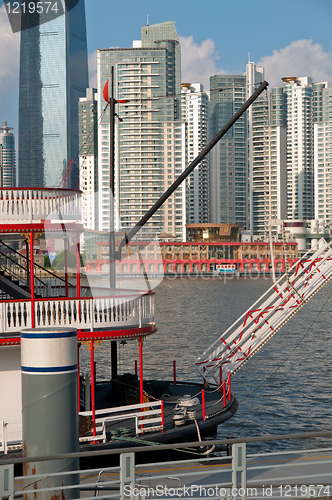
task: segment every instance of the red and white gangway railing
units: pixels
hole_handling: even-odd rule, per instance
[[[289,272],[284,275],[264,294],[198,358],[194,361],[196,367],[206,382],[219,385],[222,381],[227,379],[228,373],[233,374],[247,362],[275,333],[282,328],[289,319],[301,309],[306,302],[323,287],[332,276],[332,247],[323,238],[318,242],[319,249],[311,255],[312,249],[293,265]]]

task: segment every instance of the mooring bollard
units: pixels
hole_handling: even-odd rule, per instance
[[[37,456],[49,456],[74,452],[78,452],[79,448],[78,406],[77,395],[78,390],[77,361],[77,330],[72,328],[64,328],[40,329],[26,329],[21,332],[22,409],[23,433],[23,456],[29,458]],[[79,497],[79,474],[74,473],[79,469],[79,458],[69,459],[37,461],[26,462],[23,470],[25,476],[37,475],[41,474],[46,477],[38,478],[37,482],[32,482],[30,477],[23,482],[26,489],[26,498],[30,500],[49,500],[60,497],[65,500]],[[47,475],[60,471],[67,474],[59,474],[55,478]],[[50,488],[49,492],[38,493],[38,489]],[[78,486],[71,489],[61,489],[61,486],[74,486]],[[73,474],[68,474],[72,470]]]

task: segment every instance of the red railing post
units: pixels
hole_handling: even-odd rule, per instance
[[[81,298],[81,292],[80,273],[80,246],[79,233],[77,233],[76,238],[76,255],[77,275],[77,298]],[[81,319],[81,304],[79,300],[78,307],[78,315],[80,321]]]
[[[226,405],[226,380],[224,380],[222,385],[223,389],[223,407],[227,406]]]
[[[164,432],[164,401],[161,401],[161,418],[162,432]]]
[[[68,238],[65,234],[64,239],[64,255],[65,273],[65,295],[68,299]]]
[[[176,360],[173,360],[173,383],[175,387],[176,385]]]
[[[205,392],[203,388],[202,393],[202,414],[203,420],[204,422],[206,417],[205,406]]]
[[[228,398],[230,401],[231,397],[231,374],[232,373],[228,372]]]
[[[95,373],[94,352],[94,342],[92,339],[90,342],[90,354],[91,376],[91,407],[92,411],[93,429],[93,436],[97,435],[96,434],[95,410]]]
[[[205,389],[208,388],[208,384],[206,379],[204,375],[204,374],[206,370],[205,366],[204,368],[203,366],[203,385]]]
[[[143,342],[142,337],[140,337],[139,344],[139,359],[140,367],[139,365],[140,377],[140,403],[143,404],[144,402],[143,380]],[[141,405],[141,414],[142,412],[141,420],[145,419],[144,418],[143,415],[144,409]],[[142,421],[141,426],[141,430],[143,431],[144,429],[144,425]]]
[[[78,412],[80,412],[80,370],[79,359],[79,355],[80,343],[78,343],[77,346],[77,361],[78,379]]]
[[[30,275],[29,252],[29,240],[27,239],[25,240],[26,252],[26,265],[27,279],[27,283],[28,289],[31,285],[30,279]]]
[[[79,235],[77,232],[76,239],[76,263],[77,271],[76,269],[77,277],[76,275],[77,281],[77,297],[80,298],[81,296],[81,291],[80,274],[81,270],[80,259],[80,244]]]
[[[31,230],[30,235],[30,283],[31,305],[31,327],[35,329],[35,300],[34,279],[34,246],[33,233]]]
[[[135,374],[137,377],[138,373],[138,369],[137,360],[135,360]]]
[[[142,338],[140,338],[139,343],[139,352],[140,370],[140,402],[142,405],[143,401],[143,343]]]

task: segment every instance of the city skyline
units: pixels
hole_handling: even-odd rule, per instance
[[[97,98],[99,102],[97,114],[91,121],[102,115],[104,104],[101,90],[109,76],[111,65],[116,67],[115,98],[130,96],[130,104],[119,109],[120,117],[125,119],[125,125],[116,125],[116,135],[119,148],[115,155],[116,164],[115,205],[119,214],[115,221],[116,229],[131,227],[153,201],[184,169],[194,145],[190,143],[193,130],[189,123],[194,110],[191,103],[188,108],[188,116],[181,115],[179,111],[181,85],[197,85],[210,96],[210,138],[214,136],[262,80],[268,79],[265,65],[261,67],[252,62],[250,52],[248,66],[256,67],[251,79],[242,74],[211,74],[212,66],[201,81],[189,78],[187,73],[180,74],[180,41],[173,21],[151,24],[148,18],[148,24],[142,27],[142,42],[133,32],[127,48],[112,47],[97,50]],[[280,100],[280,83],[272,84],[269,99],[257,101],[249,111],[248,120],[253,136],[249,138],[249,156],[246,158],[246,123],[237,123],[232,133],[236,139],[221,141],[211,156],[213,172],[220,172],[220,180],[210,177],[213,188],[204,199],[197,199],[202,190],[202,180],[196,179],[196,187],[181,202],[180,197],[174,205],[166,205],[149,224],[154,232],[165,232],[179,236],[185,234],[183,217],[186,207],[188,224],[191,213],[198,223],[198,214],[207,204],[210,195],[210,214],[206,217],[212,222],[235,222],[241,224],[253,234],[262,234],[266,223],[286,204],[284,199],[287,191],[287,219],[313,219],[315,209],[322,219],[322,203],[329,209],[327,200],[314,207],[313,162],[312,151],[313,135],[311,115],[315,109],[322,115],[320,98],[318,107],[316,91],[332,78],[329,74],[317,71],[315,79],[309,63],[309,71],[306,75],[293,69],[290,74],[283,66],[284,93],[289,95],[287,109]],[[66,113],[66,104],[61,103],[55,92],[58,84],[49,77],[62,74],[53,64],[57,59],[42,37],[33,44],[27,44],[37,29],[33,28],[22,31],[21,46],[25,51],[21,56],[21,66],[29,68],[27,74],[20,75],[27,95],[20,97],[20,130],[30,137],[31,133],[37,137],[40,127],[34,132],[34,120],[39,108],[43,110],[41,122],[44,128],[48,114],[44,112],[52,105],[53,113],[46,129],[42,129],[40,141],[49,143],[57,135],[50,127],[61,120],[61,113]],[[27,165],[20,164],[19,186],[60,187],[61,175],[69,158],[77,158],[79,145],[62,153],[56,145],[48,144],[49,155],[48,168],[44,168],[47,150],[43,144],[40,163],[38,159],[40,144],[26,139],[21,133],[20,148],[27,143],[37,157],[31,157],[29,150],[21,155]],[[107,111],[99,129],[98,172],[96,179],[86,179],[83,185],[98,185],[102,206],[98,207],[99,229],[107,230],[110,210],[110,203],[105,194],[109,159],[105,158],[109,139],[107,135],[108,121]],[[298,155],[298,122],[297,105],[301,96],[300,81],[304,86],[303,126],[309,132],[303,143],[308,152]],[[79,76],[75,84],[70,76],[71,83],[78,97],[83,97],[89,84],[82,72],[83,65],[79,64]],[[151,135],[141,123],[146,118],[161,127],[151,147]],[[287,110],[287,122],[274,123],[272,113],[275,108]],[[64,23],[61,15],[57,20],[43,24],[44,34],[53,35],[56,30],[51,28],[54,23]],[[188,63],[188,38],[182,38],[185,48],[182,52],[182,60]],[[297,92],[291,98],[285,82],[296,82],[292,89]],[[85,39],[82,29],[80,34],[77,25],[74,37]],[[272,127],[289,127],[286,146],[284,134],[285,130]],[[284,155],[287,145],[287,189]],[[189,135],[185,144],[183,126],[188,128]],[[151,171],[151,159],[160,171]],[[43,92],[47,92],[48,105],[43,102]],[[61,154],[60,163],[54,156],[54,152]],[[166,98],[165,105],[156,102],[161,98]],[[87,122],[83,112],[82,131]],[[175,48],[168,47],[174,36]],[[67,65],[67,55],[59,59]],[[40,80],[44,70],[48,80]],[[281,160],[275,159],[276,146]],[[134,174],[130,169],[133,159],[135,166]],[[31,55],[38,51],[36,63]],[[165,49],[165,54],[157,53],[157,49]],[[94,77],[90,67],[90,85]],[[209,84],[201,83],[209,75]],[[58,146],[64,146],[64,140],[60,138]],[[76,107],[72,105],[71,115],[75,114]],[[290,113],[294,101],[294,117]],[[47,58],[41,61],[44,49]],[[159,71],[154,70],[156,64],[160,64]],[[42,178],[47,173],[51,180]],[[68,129],[72,131],[74,127],[68,124]],[[27,173],[23,177],[23,165]],[[174,98],[168,102],[167,95]],[[132,80],[141,82],[134,85]],[[290,134],[294,127],[294,137]]]
[[[332,3],[328,0],[318,0],[315,4],[315,8],[307,1],[302,2],[300,9],[297,3],[280,0],[277,10],[271,4],[261,1],[232,4],[212,1],[208,12],[204,11],[203,16],[197,1],[192,2],[189,11],[184,4],[172,0],[163,6],[149,0],[139,4],[131,0],[124,16],[121,4],[114,4],[87,0],[86,5],[89,62],[90,66],[90,86],[95,86],[96,49],[130,45],[133,38],[139,38],[140,26],[145,25],[149,15],[149,23],[153,24],[171,19],[175,21],[181,44],[183,81],[195,83],[203,83],[206,90],[208,77],[217,74],[243,74],[249,58],[258,65],[265,67],[267,80],[271,86],[281,86],[281,78],[290,74],[311,76],[314,81],[332,81],[332,59],[330,31],[328,25],[332,12]],[[0,55],[0,109],[4,119],[10,121],[16,135],[18,134],[18,96],[19,34],[12,34],[3,4],[0,0],[0,42],[3,49]],[[254,20],[256,29],[248,30]],[[224,23],[224,19],[235,21]],[[271,30],[271,18],[274,24]]]

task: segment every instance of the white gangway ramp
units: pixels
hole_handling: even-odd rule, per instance
[[[299,311],[308,300],[323,287],[332,276],[332,247],[322,238],[318,243],[319,249],[313,254],[308,253],[293,265],[288,274],[284,275],[266,292],[230,327],[195,361],[195,366],[208,383],[218,384],[227,378],[229,371],[232,375],[242,366],[295,314]]]

